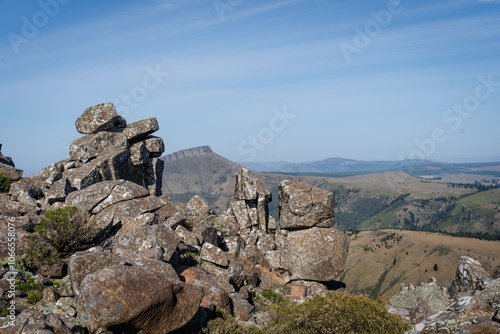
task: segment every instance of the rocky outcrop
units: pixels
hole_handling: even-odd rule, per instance
[[[12,181],[16,181],[20,179],[23,175],[23,171],[19,169],[15,168],[15,165],[11,157],[3,156],[1,152],[2,144],[0,144],[0,174],[4,175]]]
[[[417,287],[402,285],[401,289],[399,294],[391,298],[390,302],[389,311],[399,315],[413,323],[413,328],[406,334],[429,333],[479,333],[488,328],[499,331],[500,325],[496,323],[495,315],[500,305],[500,279],[494,280],[488,275],[477,260],[462,255],[458,266],[452,289],[452,298],[447,294],[447,289],[438,287],[435,279],[431,277],[429,283],[422,283]]]
[[[91,134],[103,131],[119,131],[126,127],[126,122],[124,118],[118,115],[114,106],[112,103],[103,103],[87,108],[80,117],[76,120],[75,125],[78,132],[82,134]]]
[[[462,256],[458,265],[455,278],[454,278],[451,289],[451,296],[456,297],[463,293],[470,293],[476,291],[481,291],[485,289],[487,285],[491,284],[493,280],[487,272],[483,269],[478,261],[472,258],[466,256]]]

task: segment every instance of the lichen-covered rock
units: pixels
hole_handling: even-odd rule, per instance
[[[179,243],[180,239],[171,229],[163,225],[154,225],[152,226],[145,226],[131,231],[127,233],[115,236],[107,240],[105,248],[110,249],[113,253],[126,258],[135,257],[158,260],[162,259],[169,262]]]
[[[133,199],[145,197],[149,195],[149,190],[135,183],[124,180],[120,181],[116,181],[115,180],[116,184],[109,195],[92,210],[92,213],[96,214],[100,212],[104,209],[116,203]]]
[[[3,174],[12,181],[16,181],[20,179],[23,175],[24,171],[11,166],[0,162],[0,174]]]
[[[103,132],[93,133],[77,139],[70,144],[69,153],[71,158],[75,160],[83,160],[96,157],[103,154],[121,150],[128,148],[128,142],[126,137],[123,133]]]
[[[219,248],[209,243],[204,243],[201,250],[200,255],[201,259],[205,261],[211,262],[223,267],[227,267],[229,263],[228,259],[225,253]]]
[[[123,133],[129,141],[136,140],[147,136],[153,133],[158,130],[159,130],[159,126],[156,118],[149,118],[147,119],[141,120],[130,124],[124,129]]]
[[[168,333],[181,327],[191,320],[198,311],[203,295],[202,288],[175,280],[162,273],[137,266],[130,266],[116,265],[98,271],[88,275],[82,280],[80,295],[77,302],[79,319],[83,326],[87,327],[93,332],[103,327],[109,330],[131,331],[154,334],[160,334]]]
[[[144,144],[145,143],[147,151],[148,151],[151,157],[160,157],[165,150],[165,147],[164,142],[162,138],[153,136],[150,136],[143,140]]]
[[[217,284],[215,280],[211,276],[201,269],[196,267],[188,267],[180,266],[175,268],[181,280],[185,282],[202,288],[203,290],[204,296],[201,304],[204,308],[215,311],[216,306],[231,312],[231,301],[227,292]]]
[[[236,180],[235,185],[234,198],[238,200],[257,200],[257,186],[254,181],[250,179],[249,174],[249,169],[243,166],[241,172],[236,174]]]
[[[278,188],[279,208],[279,214],[280,218],[279,227],[285,229],[292,229],[307,228],[315,226],[328,228],[334,226],[334,198],[332,193],[298,181],[290,180],[285,180],[280,183]]]
[[[124,182],[124,180],[117,181],[105,181],[98,183],[92,185],[81,190],[73,192],[67,196],[65,201],[68,206],[75,206],[82,210],[90,212],[100,203],[110,195],[112,190],[115,186]]]
[[[207,201],[196,195],[195,195],[188,201],[187,206],[188,209],[197,213],[203,216],[208,215],[215,215],[215,211]]]
[[[64,202],[66,198],[72,191],[70,182],[66,179],[61,179],[48,187],[42,190],[45,198],[49,204],[60,201],[60,202]]]
[[[109,206],[94,216],[96,220],[100,222],[99,226],[102,227],[106,226],[112,222],[114,226],[119,224],[123,226],[130,223],[138,216],[148,212],[153,212],[158,209],[167,204],[167,200],[159,197],[148,196],[148,197],[139,198],[123,202],[119,202]]]
[[[0,142],[0,163],[2,163],[10,166],[15,167],[15,165],[11,157],[4,156],[1,151],[2,147],[2,145]]]
[[[480,262],[472,258],[466,256],[462,256],[459,263],[457,268],[456,275],[453,281],[451,291],[451,295],[454,297],[463,292],[472,292],[476,290],[480,291],[485,289],[487,285],[491,284],[493,280],[487,272],[482,268]]]
[[[333,280],[342,273],[345,267],[349,244],[349,239],[347,235],[333,227],[329,228],[324,228],[315,227],[303,230],[290,230],[287,236],[286,253],[288,256],[290,270],[293,278],[318,281],[328,281]]]
[[[75,123],[77,131],[82,134],[92,134],[101,131],[119,131],[126,127],[125,119],[117,115],[115,107],[113,103],[103,103],[87,108],[78,118]]]
[[[69,327],[64,323],[60,317],[53,313],[45,314],[32,309],[26,309],[15,317],[15,326],[12,327],[0,328],[0,333],[5,334],[17,334],[21,333],[26,334],[48,334],[52,333],[61,334],[71,334],[73,333]]]

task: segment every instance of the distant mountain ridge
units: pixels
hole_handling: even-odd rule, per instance
[[[455,163],[439,162],[428,160],[413,160],[391,161],[362,161],[335,157],[313,162],[305,163],[263,162],[240,162],[241,165],[263,172],[298,174],[324,174],[347,173],[375,173],[389,171],[397,171],[404,172],[412,176],[423,175],[436,175],[445,173],[452,174],[468,173],[473,174],[500,176],[500,162],[468,163]]]

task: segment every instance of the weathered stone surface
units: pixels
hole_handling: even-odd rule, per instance
[[[207,201],[196,195],[195,195],[188,201],[187,206],[188,209],[197,213],[203,216],[208,215],[215,215],[215,211]]]
[[[235,218],[237,224],[240,232],[245,233],[252,225],[252,221],[249,215],[245,201],[241,201],[234,198],[230,198],[229,203],[230,211]]]
[[[214,227],[200,224],[193,227],[193,232],[198,238],[200,242],[200,244],[209,243],[215,246],[218,246],[217,237],[217,229]]]
[[[243,239],[239,236],[228,236],[224,238],[224,242],[228,253],[233,255],[236,257],[234,258],[239,258],[243,252],[245,247],[245,244]]]
[[[75,123],[77,131],[82,134],[92,134],[101,131],[116,131],[121,130],[126,127],[125,119],[117,115],[115,107],[112,103],[103,103],[88,108],[78,118]]]
[[[126,258],[135,257],[158,260],[161,259],[169,261],[181,239],[169,228],[163,225],[154,225],[152,226],[145,226],[134,230],[127,233],[110,238],[107,242],[105,246],[107,249],[111,249],[113,253]]]
[[[128,148],[128,142],[126,137],[123,133],[103,132],[93,133],[77,139],[70,144],[69,153],[71,158],[75,160],[84,160],[115,151],[122,150]]]
[[[201,305],[206,308],[214,311],[216,307],[220,307],[230,312],[231,310],[230,298],[227,292],[217,284],[211,276],[201,269],[196,267],[187,267],[181,266],[175,268],[181,280],[185,282],[202,288],[204,295]]]
[[[67,325],[54,313],[44,314],[38,311],[31,309],[27,309],[16,316],[14,327],[1,328],[0,333],[4,334],[48,334],[52,333],[59,334],[71,334],[73,333]]]
[[[64,203],[66,196],[70,194],[72,190],[70,182],[66,179],[62,179],[52,184],[49,188],[43,189],[42,190],[44,194],[45,198],[49,204],[53,204],[55,202],[60,201]]]
[[[12,181],[16,181],[20,179],[21,178],[23,174],[23,170],[21,170],[1,162],[0,163],[0,173],[3,174]]]
[[[193,246],[200,246],[199,240],[198,239],[195,234],[188,230],[184,227],[180,225],[175,229],[175,233],[187,244]]]
[[[290,180],[284,180],[279,185],[278,192],[279,204],[280,228],[287,229],[292,229],[307,228],[315,226],[324,227],[332,227],[334,224],[334,198],[332,193],[320,189],[298,181]]]
[[[209,243],[204,243],[201,250],[200,255],[201,259],[205,261],[211,262],[223,267],[227,267],[229,263],[228,259],[225,253],[219,248]]]
[[[149,334],[168,333],[185,325],[197,312],[203,296],[202,290],[198,287],[172,279],[161,273],[136,266],[126,266],[118,265],[106,268],[86,276],[81,283],[81,293],[77,303],[79,318],[83,326],[88,327],[91,331],[95,331],[101,327],[105,327],[109,330],[132,330]]]
[[[164,167],[164,160],[157,158],[152,158],[151,160],[152,168],[149,173],[145,174],[147,175],[148,188],[151,196],[162,196],[162,178]]]
[[[149,153],[146,148],[146,146],[144,142],[140,142],[133,144],[130,148],[130,159],[132,163],[132,165],[137,166],[143,165],[151,163]]]
[[[43,290],[43,299],[47,302],[51,303],[55,303],[59,297],[55,290],[49,287]]]
[[[82,210],[87,210],[85,211],[91,212],[94,208],[111,194],[111,192],[115,186],[124,182],[124,180],[120,180],[116,181],[105,181],[98,183],[92,185],[81,190],[73,192],[67,196],[65,201],[68,206],[75,206]]]
[[[243,167],[240,173],[236,173],[236,180],[235,185],[234,198],[238,200],[257,200],[257,187],[253,180],[250,180],[249,173],[249,168]]]
[[[123,133],[129,141],[136,140],[149,135],[153,133],[158,130],[159,130],[159,126],[156,118],[149,118],[147,119],[141,120],[130,124],[124,129]]]
[[[451,295],[455,297],[460,293],[465,292],[472,292],[476,290],[481,291],[485,289],[487,285],[491,284],[493,280],[487,272],[482,268],[480,262],[472,258],[466,256],[462,256],[459,263],[457,268],[456,275],[452,284]]]
[[[328,229],[315,227],[304,230],[293,230],[288,233],[286,249],[293,278],[318,281],[328,281],[333,280],[344,271],[349,243],[349,239],[347,235],[333,227]]]
[[[39,177],[45,182],[49,184],[52,184],[57,181],[61,179],[63,174],[61,173],[64,171],[61,167],[63,166],[58,165],[54,162],[53,164],[49,166],[44,168],[40,173]]]
[[[252,270],[258,265],[261,267],[269,270],[270,268],[269,264],[262,252],[257,246],[253,245],[249,245],[245,247],[240,259],[243,263],[245,270]]]
[[[142,214],[130,220],[130,222],[122,226],[116,233],[117,236],[132,232],[134,230],[145,226],[149,226],[158,224],[158,216],[154,213],[147,212],[147,213]]]
[[[420,322],[425,319],[429,317],[433,312],[428,304],[422,297],[418,297],[417,302],[415,307],[410,313],[411,322],[414,324]]]
[[[149,195],[149,190],[135,183],[129,181],[125,181],[116,184],[109,195],[92,210],[92,213],[96,214],[100,212],[104,209],[116,203],[133,199],[145,197]],[[118,180],[114,182],[119,182]]]
[[[69,260],[68,265],[68,270],[71,280],[72,288],[76,296],[80,297],[80,285],[82,281],[87,275],[108,267],[118,265],[123,265],[127,262],[124,258],[112,253],[99,251],[94,252],[90,252],[79,252],[72,255]]]
[[[130,153],[128,149],[123,150],[106,154],[100,156],[87,163],[88,165],[97,167],[98,170],[101,176],[102,180],[118,180],[120,179],[131,180],[131,164],[129,158]]]
[[[147,151],[148,151],[151,157],[160,157],[165,150],[165,147],[163,139],[159,137],[149,136],[151,137],[147,137],[143,142],[145,143]]]
[[[153,212],[167,203],[167,200],[156,197],[150,196],[131,200],[124,202],[119,202],[110,206],[98,213],[95,217],[95,219],[101,222],[100,227],[106,226],[112,221],[114,225],[120,224],[123,226],[131,222],[134,218],[147,212]]]
[[[235,318],[241,321],[248,321],[253,318],[254,310],[254,306],[250,304],[247,300],[243,299],[233,298],[233,302],[234,314]]]
[[[83,189],[91,185],[102,181],[101,175],[97,166],[89,164],[73,170],[63,173],[63,179],[67,178],[73,189],[79,189],[77,190]]]

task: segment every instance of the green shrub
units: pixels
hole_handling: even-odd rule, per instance
[[[26,292],[34,290],[43,291],[43,287],[35,283],[35,278],[32,278],[30,275],[27,279],[27,281],[23,283],[20,283],[17,288],[18,289],[23,292]]]
[[[272,303],[277,304],[283,303],[285,300],[283,296],[283,295],[280,294],[273,291],[273,290],[269,288],[264,290],[263,289],[262,296],[264,297],[272,302]]]
[[[311,333],[354,333],[358,334],[367,333],[402,333],[411,328],[410,324],[404,321],[398,316],[389,313],[384,306],[370,299],[365,295],[360,295],[338,292],[333,292],[325,296],[316,296],[301,304],[283,303],[272,306],[271,312],[272,322],[262,330],[267,333],[284,333],[288,334]]]
[[[29,303],[33,305],[40,301],[43,297],[39,294],[29,294],[27,298],[28,303]]]
[[[77,251],[88,248],[98,232],[98,230],[90,219],[90,214],[75,207],[66,207],[46,212],[39,225],[35,226],[35,233],[28,238],[28,249],[27,256],[33,267],[37,268],[46,265],[50,266],[55,264],[59,264],[61,260]]]
[[[10,186],[10,179],[6,176],[5,175],[0,173],[0,191],[5,192],[6,192],[9,190]]]
[[[198,260],[198,256],[194,253],[190,252],[188,252],[180,255],[181,263],[183,265],[190,266],[194,266],[198,265],[199,261]]]
[[[21,272],[24,273],[30,270],[29,265],[29,264],[27,260],[27,256],[28,255],[24,254],[19,256],[18,255],[14,256],[15,260],[13,264],[14,268],[15,268]],[[7,257],[0,261],[0,265],[4,266],[4,267],[10,264],[9,259],[9,257]]]
[[[191,222],[190,226],[191,225],[193,226],[202,224],[203,225],[213,226],[214,227],[219,230],[223,228],[224,226],[224,222],[222,218],[218,216],[214,215],[206,214],[208,215],[203,215],[195,211],[189,211],[187,216],[188,220],[188,225],[190,220]]]

